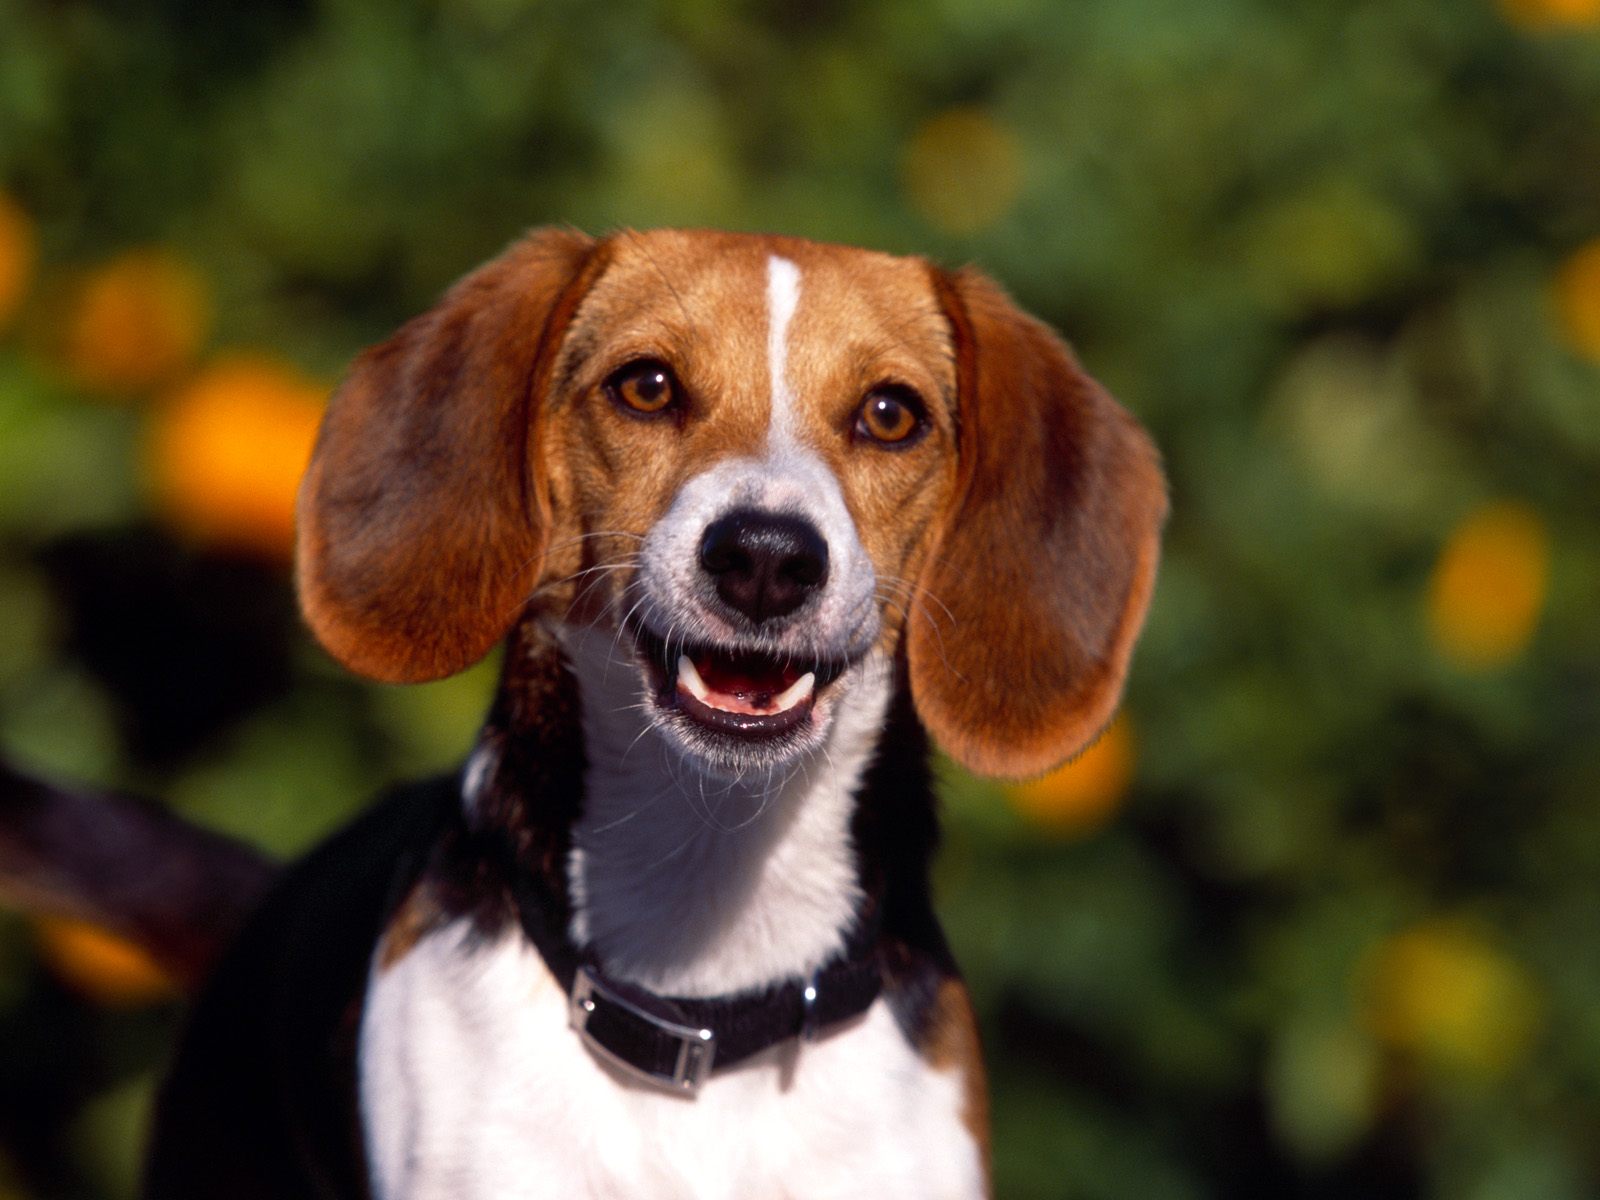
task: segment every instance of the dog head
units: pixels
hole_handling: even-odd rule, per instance
[[[397,683],[443,677],[477,661],[530,608],[555,621],[601,631],[630,652],[650,719],[687,757],[719,770],[791,760],[820,745],[860,663],[904,653],[916,711],[946,752],[976,772],[1018,776],[1043,771],[1082,747],[1112,716],[1153,582],[1166,497],[1155,451],[1136,423],[1083,372],[1065,346],[978,273],[946,273],[922,261],[785,238],[671,230],[593,240],[571,231],[539,231],[457,284],[437,306],[358,359],[331,405],[300,495],[299,575],[304,613],[325,647],[354,671]]]

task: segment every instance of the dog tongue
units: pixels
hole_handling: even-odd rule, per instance
[[[741,701],[755,709],[769,708],[773,699],[796,681],[802,673],[796,666],[754,655],[726,656],[707,653],[693,656],[693,662],[706,686],[713,691]]]
[[[713,652],[704,652],[694,658],[684,654],[678,659],[677,687],[679,695],[688,697],[702,706],[728,713],[768,716],[795,709],[815,696],[816,672],[798,673],[793,666],[760,656],[719,655]]]

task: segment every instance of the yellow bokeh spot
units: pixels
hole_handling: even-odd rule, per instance
[[[1426,922],[1387,938],[1368,956],[1361,974],[1365,1019],[1374,1034],[1392,1047],[1415,1054],[1436,1066],[1491,1077],[1502,1075],[1526,1056],[1540,1027],[1541,1005],[1537,989],[1526,971],[1465,922],[1440,919]]]
[[[1501,11],[1511,23],[1530,30],[1547,30],[1600,25],[1600,0],[1499,0]]]
[[[1526,648],[1540,617],[1548,585],[1550,542],[1545,522],[1530,506],[1513,500],[1486,504],[1470,513],[1450,535],[1432,572],[1427,599],[1428,626],[1434,643],[1444,656],[1469,669],[1490,669],[1512,660]]]
[[[158,506],[173,524],[198,541],[225,545],[285,561],[293,552],[295,497],[313,446],[328,390],[288,365],[263,356],[234,354],[211,363],[155,414],[148,446],[147,471]]]
[[[1559,326],[1566,340],[1576,352],[1600,363],[1600,237],[1583,245],[1568,258],[1557,273],[1552,286],[1552,294]]]
[[[979,231],[1002,219],[1017,200],[1023,181],[1023,156],[1016,135],[979,109],[955,108],[932,117],[916,130],[906,149],[902,165],[903,184],[912,207],[935,228],[949,234],[969,234]]]
[[[1101,828],[1114,815],[1131,782],[1135,761],[1134,739],[1127,716],[1120,716],[1094,743],[1075,759],[1039,779],[1007,787],[1007,795],[1014,807],[1026,818],[1059,836],[1080,836]]]
[[[63,348],[66,365],[76,380],[89,388],[123,393],[148,389],[169,380],[194,359],[209,332],[211,313],[209,288],[195,269],[163,249],[143,249],[126,252],[88,274],[80,283],[68,316]]]
[[[34,225],[27,215],[10,197],[0,192],[0,326],[6,325],[15,314],[32,278],[37,249]]]
[[[41,917],[36,923],[40,955],[55,975],[75,991],[100,1004],[115,1007],[127,1007],[162,1001],[176,994],[172,981],[141,948],[88,922],[62,917]]]

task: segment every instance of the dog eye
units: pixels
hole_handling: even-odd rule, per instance
[[[673,406],[678,398],[678,384],[670,368],[658,360],[642,359],[627,364],[611,375],[604,384],[604,389],[613,402],[644,415],[658,414]]]
[[[877,387],[868,393],[858,411],[855,427],[855,434],[881,444],[899,448],[915,440],[926,429],[926,415],[920,399],[913,390],[902,385],[889,384]]]

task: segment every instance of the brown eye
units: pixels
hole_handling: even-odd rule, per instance
[[[604,388],[613,401],[639,414],[648,415],[658,414],[673,406],[678,396],[678,387],[672,371],[665,364],[653,359],[644,359],[627,364],[607,379]]]
[[[858,413],[855,428],[857,434],[878,443],[898,448],[913,441],[925,429],[925,413],[920,400],[911,389],[898,385],[885,385],[874,389],[867,395]]]

